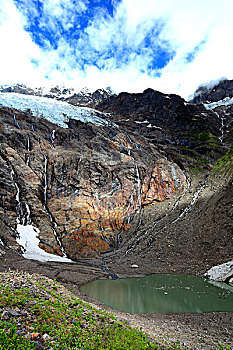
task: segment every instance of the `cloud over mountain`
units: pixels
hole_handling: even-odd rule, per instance
[[[218,1],[214,0],[198,1],[168,0],[164,1],[144,0],[113,0],[96,1],[48,0],[41,1],[29,0],[0,0],[0,42],[3,52],[0,58],[0,84],[23,82],[36,85],[57,84],[64,84],[81,87],[86,86],[91,89],[109,86],[115,91],[141,91],[148,87],[167,92],[179,93],[186,98],[194,91],[199,84],[224,76],[232,78],[233,41],[232,26],[233,3],[229,0]]]

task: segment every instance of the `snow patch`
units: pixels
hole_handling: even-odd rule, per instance
[[[62,262],[74,262],[66,257],[62,257],[51,254],[46,252],[39,247],[39,242],[40,242],[38,237],[39,231],[40,233],[39,229],[30,224],[31,225],[23,225],[18,223],[17,226],[17,230],[20,236],[16,239],[17,243],[21,245],[24,249],[23,257],[27,259],[32,259],[37,260],[43,262],[49,261]]]
[[[221,106],[225,106],[232,105],[233,103],[233,98],[232,98],[227,97],[222,100],[220,100],[216,102],[205,104],[203,104],[206,109],[209,110],[215,109],[217,107]]]

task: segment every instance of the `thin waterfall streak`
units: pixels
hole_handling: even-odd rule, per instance
[[[68,257],[67,256],[60,240],[56,231],[57,224],[56,223],[48,209],[47,204],[47,190],[48,186],[47,179],[48,159],[46,155],[44,154],[43,153],[44,159],[44,208],[46,212],[49,217],[50,221],[52,225],[52,229],[56,240],[59,246],[64,257]]]
[[[55,147],[54,145],[55,137],[56,139],[55,133],[56,135],[56,130],[54,129],[51,134],[51,141],[53,148]]]
[[[47,170],[48,160],[45,154],[44,155],[44,205],[47,206]]]
[[[20,190],[18,185],[15,180],[15,174],[13,168],[11,171],[11,178],[13,182],[14,186],[16,190],[16,200],[17,204],[16,208],[17,220],[18,223],[22,223],[24,226],[25,222],[25,219],[23,211],[22,204],[20,200]]]
[[[32,223],[30,216],[31,215],[30,208],[28,204],[25,204],[26,208],[26,224],[29,225]]]
[[[27,141],[27,152],[28,152],[26,156],[26,165],[29,166],[30,160],[29,154],[30,150],[30,138],[28,134]]]
[[[13,116],[14,122],[18,129],[22,129],[21,128],[17,120],[16,119],[15,114],[13,114]]]
[[[220,142],[223,143],[224,131],[224,119],[223,115],[221,118],[218,112],[214,111],[213,112],[218,118],[221,122],[220,133],[221,131],[221,136],[219,138]]]

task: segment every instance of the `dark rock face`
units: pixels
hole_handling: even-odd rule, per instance
[[[194,94],[194,98],[189,102],[196,103],[200,103],[215,102],[223,99],[227,97],[232,98],[233,96],[233,80],[223,80],[221,81],[215,85],[210,87],[206,86],[205,85],[198,88]]]
[[[135,264],[143,267],[142,273],[173,271],[171,266],[176,266],[180,272],[189,272],[189,262],[196,266],[192,271],[205,271],[212,266],[230,260],[233,252],[231,216],[232,198],[232,148],[233,136],[232,117],[233,113],[232,106],[219,106],[213,110],[207,110],[204,106],[186,102],[177,95],[166,95],[148,88],[144,93],[136,94],[123,93],[107,98],[96,106],[97,110],[109,113],[108,126],[98,127],[90,123],[86,124],[73,119],[69,119],[67,130],[42,119],[35,118],[28,114],[6,108],[0,108],[0,140],[1,144],[0,159],[0,231],[1,242],[11,248],[20,252],[20,247],[16,241],[17,231],[17,222],[28,217],[27,205],[30,209],[30,218],[34,226],[39,229],[40,247],[51,253],[62,254],[61,247],[55,235],[54,230],[69,258],[76,259],[101,255],[113,258],[120,271],[127,271],[127,266]]]
[[[198,160],[203,164],[213,164],[224,152],[219,141],[221,121],[216,114],[211,111],[207,111],[202,105],[198,105],[187,103],[180,97],[176,95],[166,95],[148,88],[142,93],[135,94],[123,93],[116,97],[112,97],[96,106],[102,111],[111,113],[113,121],[119,125],[123,126],[136,135],[141,135],[156,146],[160,151],[164,150],[169,158],[184,167],[187,165],[196,168],[200,167]]]
[[[84,92],[76,93],[69,97],[61,99],[73,105],[78,106],[82,106],[93,107],[109,98],[111,96],[117,96],[110,90],[98,89],[92,93],[88,92]]]
[[[68,256],[74,259],[84,256],[93,256],[112,247],[116,247],[118,234],[129,230],[134,223],[134,213],[143,206],[168,200],[185,189],[186,181],[183,173],[177,165],[168,161],[157,152],[153,146],[148,144],[140,137],[130,136],[118,127],[100,127],[75,120],[69,120],[69,129],[63,129],[44,120],[30,117],[18,112],[3,107],[0,111],[1,123],[1,176],[1,223],[4,233],[2,239],[7,246],[17,249],[15,241],[17,216],[20,220],[27,215],[27,205],[30,209],[31,221],[40,231],[40,247],[49,252],[61,254],[61,250],[53,231],[54,227],[51,223],[51,216],[56,225],[56,232]]]

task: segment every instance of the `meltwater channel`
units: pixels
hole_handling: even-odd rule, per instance
[[[132,313],[171,313],[192,312],[233,311],[233,286],[228,284],[204,279],[196,276],[176,274],[177,275],[161,274],[154,274],[141,278],[130,278],[115,280],[97,280],[89,283],[81,287],[81,292],[89,296],[114,309]]]

